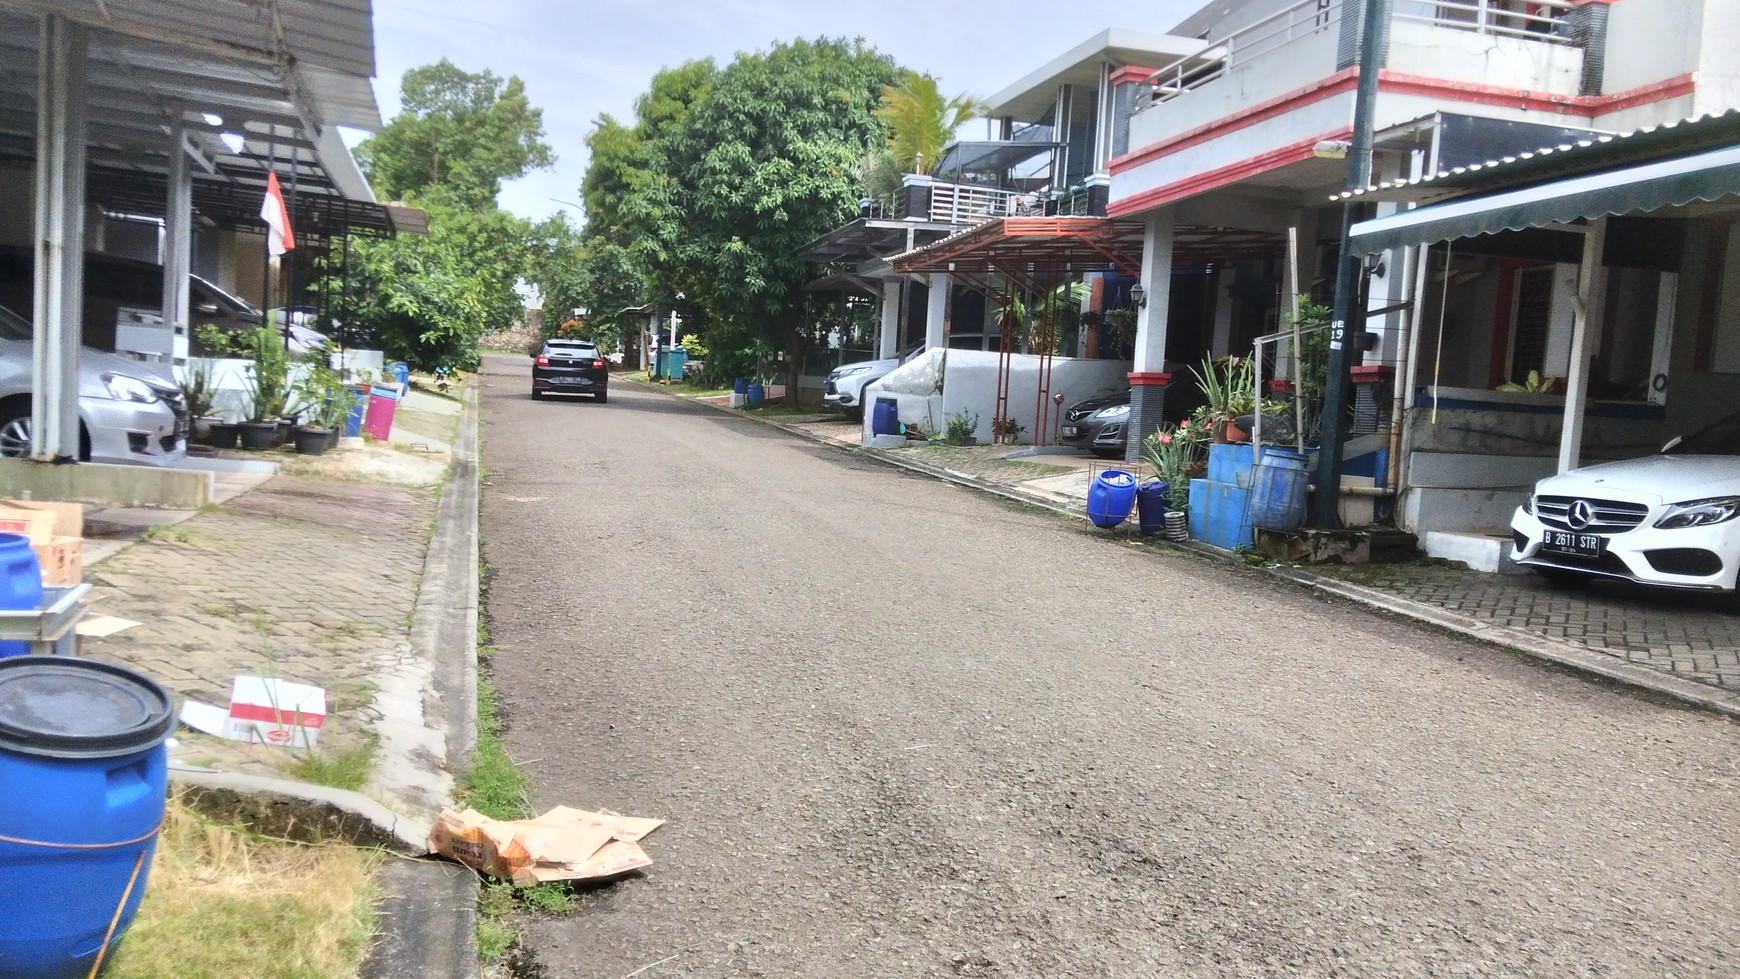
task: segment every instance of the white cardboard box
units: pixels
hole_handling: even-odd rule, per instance
[[[315,745],[326,714],[325,693],[322,688],[280,680],[249,676],[237,676],[234,681],[224,736],[233,740],[305,748]]]

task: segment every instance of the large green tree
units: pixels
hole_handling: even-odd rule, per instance
[[[466,73],[445,60],[407,72],[402,83],[403,110],[379,133],[359,145],[357,155],[378,196],[424,208],[429,217],[430,235],[358,242],[352,259],[362,290],[353,310],[364,328],[389,355],[424,365],[448,363],[467,367],[476,361],[476,341],[481,332],[506,326],[520,315],[522,300],[517,288],[540,247],[531,225],[496,206],[501,183],[553,162],[553,153],[543,139],[541,111],[529,105],[519,78],[500,79],[490,72]]]

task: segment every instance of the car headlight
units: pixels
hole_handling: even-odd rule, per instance
[[[1521,505],[1522,513],[1533,515],[1535,512],[1535,497],[1531,494],[1525,498]]]
[[[1665,514],[1653,525],[1658,529],[1681,529],[1722,523],[1735,518],[1740,512],[1740,497],[1723,497],[1679,503],[1670,506]]]
[[[147,383],[137,378],[122,374],[106,373],[101,378],[112,398],[116,400],[144,403],[154,403],[161,400],[156,391]]]
[[[864,373],[870,370],[870,366],[864,365],[865,366],[845,367],[837,369],[830,375],[835,379],[844,378]]]
[[[1126,417],[1130,414],[1131,406],[1127,404],[1109,407],[1101,410],[1096,413],[1096,417],[1104,419],[1110,419]]]

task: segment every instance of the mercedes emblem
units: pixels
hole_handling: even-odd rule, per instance
[[[1586,500],[1577,500],[1568,508],[1566,520],[1569,526],[1575,530],[1584,530],[1595,521],[1595,514],[1593,506]]]

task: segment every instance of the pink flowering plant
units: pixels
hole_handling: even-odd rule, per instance
[[[1145,439],[1145,455],[1160,479],[1168,483],[1167,504],[1170,510],[1184,510],[1188,504],[1190,471],[1203,457],[1209,434],[1203,423],[1186,420],[1175,426],[1164,426]]]

